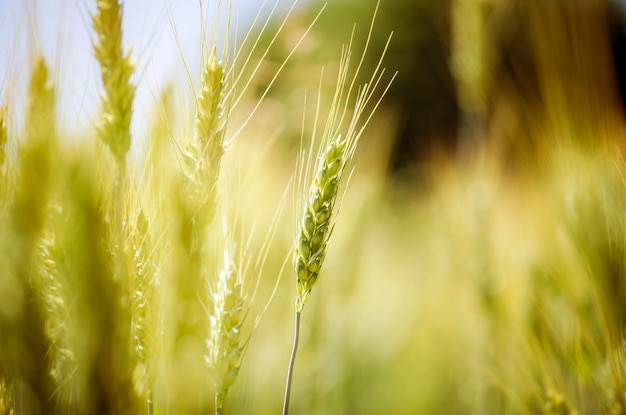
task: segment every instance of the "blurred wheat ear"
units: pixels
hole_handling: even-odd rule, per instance
[[[547,393],[546,400],[544,406],[544,415],[578,415],[578,412],[576,410],[572,410],[563,396],[559,393],[553,390],[549,390]]]
[[[193,221],[193,238],[192,249],[197,250],[202,249],[204,232],[206,227],[213,219],[217,202],[216,197],[216,185],[219,174],[221,160],[224,150],[224,136],[226,124],[225,101],[226,79],[223,62],[217,60],[215,48],[205,61],[197,99],[197,106],[195,122],[194,137],[183,154],[184,158],[184,173],[185,179],[184,194],[190,205]]]
[[[55,89],[50,80],[48,69],[42,57],[37,55],[33,63],[30,79],[24,131],[25,140],[20,143],[13,165],[15,169],[15,186],[7,187],[0,208],[0,266],[3,270],[3,276],[0,280],[0,347],[0,376],[5,382],[5,386],[12,398],[8,405],[18,412],[41,411],[48,412],[54,405],[52,397],[53,383],[48,371],[47,341],[44,334],[44,311],[38,299],[36,282],[33,276],[37,256],[36,245],[45,222],[45,212],[50,192],[50,176],[55,133]]]
[[[130,148],[130,123],[132,115],[132,105],[135,92],[135,88],[130,79],[133,73],[134,67],[131,61],[129,52],[124,53],[122,45],[122,13],[120,3],[116,0],[97,0],[97,11],[93,17],[93,26],[97,36],[94,46],[95,55],[101,67],[101,75],[104,87],[104,93],[102,97],[102,110],[98,132],[101,139],[109,148],[119,166],[120,171],[124,168],[126,155]]]
[[[129,260],[129,277],[128,292],[130,296],[130,321],[132,340],[135,353],[133,377],[133,381],[137,395],[147,404],[148,412],[151,412],[153,404],[152,399],[155,380],[155,372],[157,349],[156,341],[155,316],[158,311],[155,300],[155,274],[156,274],[152,248],[152,244],[148,221],[143,211],[140,207],[133,208],[127,220],[129,228],[127,234],[126,249]]]
[[[241,339],[241,329],[245,316],[243,286],[243,281],[239,266],[235,261],[235,246],[226,235],[222,269],[220,269],[217,285],[212,291],[213,310],[210,316],[210,335],[206,342],[208,351],[206,362],[212,368],[215,379],[215,414],[222,414],[224,401],[229,390],[233,385],[238,374],[244,349]]]

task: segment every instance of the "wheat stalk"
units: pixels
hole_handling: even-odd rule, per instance
[[[141,319],[141,313],[134,314],[136,295],[132,288],[131,273],[133,265],[137,265],[136,252],[128,253],[126,245],[128,238],[134,235],[128,212],[129,208],[130,190],[126,178],[126,160],[131,144],[130,126],[133,110],[133,101],[136,89],[131,79],[134,69],[129,50],[124,50],[122,43],[122,7],[119,0],[96,0],[97,9],[93,17],[93,26],[96,36],[93,45],[95,56],[101,67],[101,76],[104,89],[101,100],[101,115],[97,128],[99,137],[108,147],[116,163],[116,170],[112,202],[107,213],[107,227],[104,240],[105,247],[113,272],[112,289],[120,294],[112,306],[116,320],[116,326],[113,334],[117,347],[113,349],[110,357],[113,365],[110,375],[117,388],[124,389],[123,392],[115,391],[115,400],[119,400],[119,406],[128,411],[136,406],[136,397],[133,393],[132,384],[136,385],[127,369],[135,366],[136,359],[131,352],[132,348],[138,346],[131,337],[137,333],[137,319]]]
[[[229,388],[233,385],[238,373],[245,345],[241,344],[241,329],[245,315],[244,310],[243,279],[234,257],[235,246],[227,241],[224,251],[223,265],[218,278],[217,287],[212,290],[213,309],[210,318],[210,336],[206,343],[208,351],[206,358],[207,364],[213,369],[215,378],[215,413],[220,415],[223,411],[223,404]]]
[[[380,66],[384,57],[390,37],[369,82],[357,88],[356,97],[348,125],[344,127],[344,118],[347,113],[354,86],[367,51],[379,3],[377,3],[363,54],[348,86],[347,79],[350,61],[352,41],[343,49],[335,92],[318,152],[314,173],[306,192],[307,173],[311,168],[311,163],[302,158],[301,172],[304,194],[300,196],[303,212],[298,223],[293,254],[293,263],[296,275],[297,294],[295,304],[295,321],[293,346],[288,371],[283,409],[283,415],[288,413],[293,370],[299,339],[300,315],[319,276],[327,251],[329,240],[334,228],[336,216],[336,204],[339,186],[343,179],[347,164],[351,161],[362,133],[393,80],[393,76],[368,112],[368,105],[375,93],[384,73]],[[313,136],[312,145],[316,141]]]
[[[198,294],[206,285],[206,278],[217,268],[211,262],[211,248],[208,238],[208,228],[214,217],[217,204],[217,184],[222,156],[224,152],[224,137],[226,120],[225,111],[226,76],[223,62],[217,59],[215,48],[204,61],[198,93],[196,99],[196,111],[193,137],[182,151],[182,186],[176,190],[175,200],[180,203],[176,212],[181,228],[185,232],[180,234],[181,257],[189,265],[174,284],[177,306],[190,310],[201,310],[201,303],[198,298]],[[200,321],[179,313],[176,323],[175,344],[185,335],[201,348],[204,336]],[[209,324],[206,320],[201,324]]]

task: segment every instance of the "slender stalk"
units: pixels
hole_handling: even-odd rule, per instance
[[[153,415],[153,394],[152,390],[149,390],[148,392],[147,405],[147,415]]]
[[[300,319],[301,312],[296,310],[295,317],[294,340],[290,360],[286,384],[283,410],[282,414],[287,415],[288,413],[290,397],[292,380],[293,371],[298,344],[299,339]]]
[[[215,398],[215,415],[223,415],[223,407],[224,397],[223,393],[217,392],[216,391]]]

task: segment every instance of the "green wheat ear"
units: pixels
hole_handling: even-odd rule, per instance
[[[130,80],[134,67],[131,61],[129,52],[124,53],[122,46],[122,13],[118,0],[97,0],[97,12],[93,17],[93,26],[97,36],[94,46],[95,55],[101,67],[101,73],[104,86],[104,93],[102,99],[102,114],[98,129],[99,136],[110,149],[119,166],[124,164],[126,155],[130,147],[130,125],[135,87]]]
[[[335,140],[330,141],[319,158],[314,181],[311,186],[300,225],[300,229],[294,256],[294,265],[297,277],[297,288],[296,311],[301,312],[319,275],[326,253],[328,241],[332,232],[333,224],[333,211],[337,196],[339,184],[347,161],[351,156],[351,149],[348,142],[339,135]]]
[[[384,73],[377,67],[371,77],[370,82],[359,87],[350,119],[347,126],[343,125],[348,105],[360,64],[348,88],[346,84],[351,52],[351,44],[343,52],[340,64],[340,69],[335,94],[318,153],[312,181],[308,187],[308,193],[301,196],[303,211],[298,227],[294,251],[294,266],[297,284],[296,313],[301,312],[319,275],[327,250],[327,245],[334,226],[335,206],[339,186],[342,181],[346,167],[352,158],[362,134],[377,107],[393,80],[393,77],[370,108],[368,106],[374,95]],[[305,163],[300,167],[304,170],[299,174],[306,176],[308,167]]]
[[[295,304],[295,318],[294,341],[288,370],[283,408],[283,415],[288,415],[293,370],[299,339],[300,316],[320,273],[327,251],[330,237],[334,228],[338,188],[343,179],[346,167],[353,157],[358,143],[364,130],[395,77],[391,78],[382,92],[378,89],[384,74],[381,65],[391,37],[389,38],[378,63],[367,83],[354,88],[368,47],[379,3],[378,1],[362,56],[349,82],[348,79],[352,42],[342,50],[335,92],[323,132],[315,167],[311,167],[311,162],[303,157],[299,172],[300,196],[303,212],[298,223],[293,254],[293,263],[296,275],[297,294]],[[311,142],[313,147],[317,139],[313,136]],[[350,114],[348,120],[345,114]]]

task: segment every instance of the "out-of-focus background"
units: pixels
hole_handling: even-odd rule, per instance
[[[91,18],[96,8],[94,1],[72,0],[34,1],[0,0],[0,35],[3,40],[0,50],[0,87],[18,99],[24,96],[27,87],[29,63],[34,53],[40,53],[56,67],[55,76],[59,86],[58,98],[64,110],[59,120],[64,128],[85,127],[91,123],[98,109],[99,85],[99,73],[93,55],[92,44],[94,37]],[[145,129],[145,122],[140,121],[149,116],[149,109],[166,83],[174,79],[184,85],[187,81],[187,72],[196,81],[201,63],[199,52],[203,37],[202,28],[212,24],[220,15],[224,23],[229,9],[225,1],[221,13],[217,12],[216,2],[177,0],[136,0],[124,2],[123,18],[124,44],[130,47],[140,73],[137,77],[136,109],[140,115],[133,120],[133,129],[138,133]],[[274,4],[268,3],[263,8],[263,0],[242,0],[232,4],[232,36],[245,34],[258,12],[267,17]],[[277,5],[277,11],[283,14],[292,4],[284,1]]]
[[[322,414],[511,413],[579,414],[626,413],[626,353],[623,346],[626,317],[626,168],[623,160],[626,94],[626,4],[621,0],[381,0],[359,82],[367,81],[393,31],[382,66],[397,76],[361,140],[324,267],[303,314],[300,349],[295,368],[292,413]],[[328,109],[342,47],[354,33],[354,65],[361,56],[377,2],[369,0],[331,0],[265,96],[266,87],[324,4],[316,1],[300,2],[282,26],[291,4],[280,5],[250,56],[261,64],[228,123],[232,136],[260,100],[264,100],[225,154],[221,198],[235,206],[257,230],[249,251],[253,257],[290,182],[301,139],[312,134],[318,91],[322,115]],[[98,105],[98,72],[90,51],[92,2],[78,1],[0,3],[0,92],[18,107],[28,78],[23,76],[33,44],[51,61],[59,86],[61,128],[89,128]],[[138,62],[134,123],[134,154],[140,159],[160,90],[172,83],[179,103],[187,100],[199,76],[202,21],[210,24],[215,16],[194,1],[161,2],[125,1],[124,36]],[[278,413],[291,344],[295,282],[289,265],[251,338],[239,376],[225,403],[229,413]],[[294,242],[294,213],[289,196],[245,330],[249,330],[266,305],[284,259]],[[262,2],[233,0],[231,46],[242,41]],[[267,4],[251,33],[256,34],[274,4]],[[264,47],[277,38],[263,58]],[[248,275],[250,291],[256,279]]]

